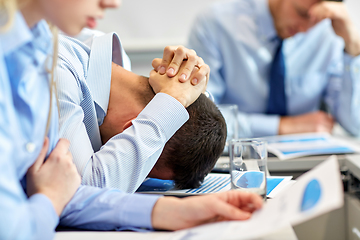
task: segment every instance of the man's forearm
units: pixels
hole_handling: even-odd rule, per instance
[[[352,56],[356,56],[360,55],[360,36],[356,27],[353,23],[349,23],[351,24],[347,27],[351,30],[348,31],[351,33],[348,40],[346,41],[345,42],[345,52]]]
[[[121,133],[114,136],[98,151],[90,155],[91,159],[87,158],[86,168],[83,172],[83,183],[87,185],[93,185],[101,187],[114,187],[130,193],[135,192],[152,168],[161,153],[168,139],[188,120],[188,114],[185,108],[173,98],[165,94],[158,94],[152,100],[144,109],[137,118],[132,121],[132,126]],[[72,150],[78,152],[82,148],[78,147]],[[81,154],[74,154],[75,161],[80,161],[75,157]],[[126,159],[132,159],[132,161],[126,161]],[[84,165],[82,162],[77,165]]]

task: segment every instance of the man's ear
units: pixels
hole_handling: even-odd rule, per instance
[[[136,119],[134,118],[130,120],[125,123],[123,127],[123,131],[131,126],[132,126],[132,120]]]

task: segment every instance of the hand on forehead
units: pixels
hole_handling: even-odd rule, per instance
[[[316,23],[324,19],[328,18],[332,20],[341,20],[339,19],[345,20],[349,18],[347,10],[345,6],[342,2],[326,1],[315,1],[315,2],[310,8],[308,12],[309,15],[312,21]]]

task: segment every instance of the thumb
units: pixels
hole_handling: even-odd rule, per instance
[[[163,60],[159,58],[155,58],[154,60],[153,58],[152,65],[152,66],[157,73],[159,67],[160,67],[162,61]]]
[[[33,172],[37,172],[40,168],[44,162],[46,155],[47,152],[49,147],[49,139],[50,138],[46,137],[45,138],[42,149],[41,150],[38,157],[34,163],[29,169],[28,171]]]

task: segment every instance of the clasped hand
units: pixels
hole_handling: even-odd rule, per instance
[[[187,107],[193,103],[199,96],[203,92],[205,92],[209,77],[210,69],[201,58],[197,56],[194,50],[190,50],[181,46],[166,47],[162,59],[157,58],[153,60],[152,65],[154,68],[150,74],[149,82],[156,94],[160,92],[168,94],[176,99],[185,107]]]

